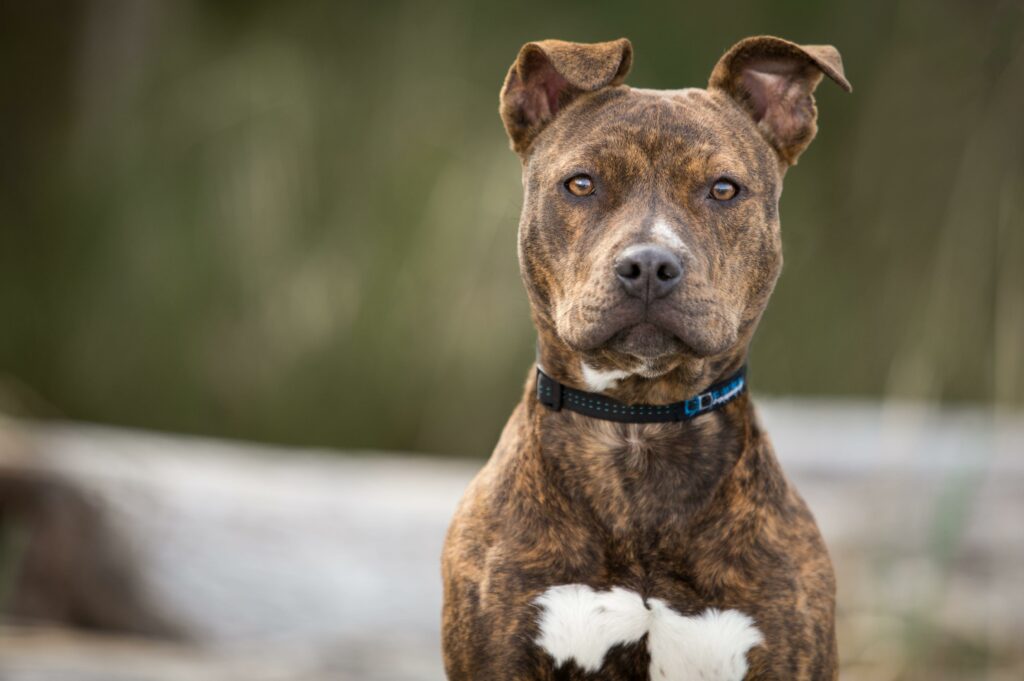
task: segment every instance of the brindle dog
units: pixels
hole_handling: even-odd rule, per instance
[[[537,400],[535,370],[489,461],[469,487],[450,528],[443,556],[443,648],[448,679],[477,681],[570,679],[765,680],[836,679],[833,569],[813,517],[783,473],[746,394],[694,419],[668,423],[618,423],[546,407]],[[584,45],[551,40],[525,44],[509,71],[501,93],[500,114],[523,167],[524,203],[519,229],[519,258],[538,334],[538,366],[562,385],[603,394],[626,404],[666,404],[693,396],[740,369],[782,265],[778,203],[784,175],[817,133],[813,92],[824,74],[849,91],[839,53],[832,46],[802,46],[775,37],[752,37],[731,47],[713,69],[707,89],[643,90],[622,85],[633,56],[628,40]]]

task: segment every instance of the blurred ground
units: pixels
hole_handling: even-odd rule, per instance
[[[435,681],[442,679],[438,643],[440,592],[438,557],[447,520],[479,462],[292,450],[82,425],[9,422],[0,431],[0,510],[5,521],[5,626],[0,632],[0,678],[12,681],[300,679]],[[840,645],[846,681],[901,679],[1020,679],[1024,673],[1024,515],[1024,415],[891,404],[768,401],[762,413],[785,467],[815,511],[836,563],[840,587]],[[19,497],[11,480],[44,490]]]

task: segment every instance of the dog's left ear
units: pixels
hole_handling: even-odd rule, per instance
[[[514,151],[524,155],[538,133],[570,102],[585,92],[591,92],[621,83],[629,71],[632,61],[632,47],[629,40],[623,38],[601,43],[576,43],[557,40],[546,40],[528,43],[521,48],[516,60],[509,69],[500,96],[500,113]]]
[[[813,94],[824,73],[849,93],[853,88],[845,78],[840,53],[832,45],[800,45],[772,36],[759,36],[744,39],[728,50],[717,63],[709,79],[709,88],[723,90],[743,107],[752,117],[762,133],[786,163],[792,165],[813,139],[817,130],[816,120],[817,114]]]

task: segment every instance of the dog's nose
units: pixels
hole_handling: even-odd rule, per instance
[[[617,276],[628,295],[648,300],[652,300],[666,296],[678,286],[682,278],[682,264],[676,256],[665,248],[650,244],[641,244],[628,247],[622,251],[616,259],[614,269]]]

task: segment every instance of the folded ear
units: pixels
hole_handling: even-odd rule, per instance
[[[832,45],[800,45],[771,36],[745,38],[728,50],[717,63],[709,79],[709,87],[723,90],[749,112],[761,131],[786,163],[793,165],[817,133],[816,110],[813,94],[824,73],[849,93],[853,89],[844,76],[841,55]]]
[[[632,58],[632,45],[626,38],[615,41],[587,44],[550,40],[528,43],[522,47],[505,80],[500,97],[500,112],[513,149],[518,153],[524,153],[538,133],[570,102],[581,94],[621,83],[630,69]]]

